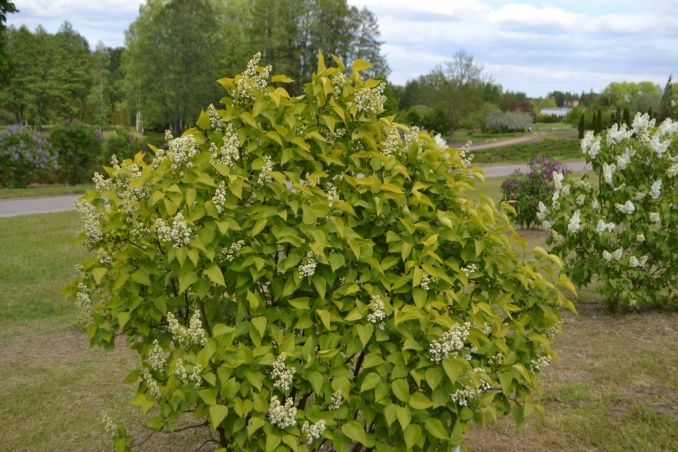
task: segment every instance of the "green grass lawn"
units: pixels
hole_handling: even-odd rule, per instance
[[[512,163],[526,163],[536,156],[541,155],[560,160],[582,159],[580,144],[579,140],[567,138],[543,138],[545,139],[524,143],[516,144],[500,147],[477,150],[473,151],[475,164]]]
[[[50,196],[83,193],[87,188],[91,188],[93,186],[84,184],[82,185],[51,185],[23,188],[0,188],[0,199],[18,198],[25,197]]]
[[[136,438],[147,438],[141,415],[126,403],[135,389],[121,383],[130,368],[137,366],[136,355],[126,350],[124,342],[120,339],[114,352],[88,348],[85,334],[76,322],[76,309],[58,295],[59,289],[75,275],[74,265],[85,257],[86,251],[73,243],[73,235],[80,225],[76,212],[0,218],[0,247],[3,251],[0,267],[0,424],[1,450],[41,451],[46,450],[100,450],[109,444],[98,416],[102,410],[108,411],[116,422],[124,424]],[[495,423],[473,429],[466,444],[472,450],[675,450],[678,437],[678,313],[647,313],[618,316],[605,313],[595,291],[583,290],[578,304],[579,316],[568,315],[554,346],[561,359],[545,370],[542,381],[546,418],[531,417],[522,428],[516,428],[509,417]],[[194,450],[205,439],[191,430],[171,435],[155,434],[136,446],[137,450]],[[523,235],[534,245],[543,243],[544,233],[524,230]],[[488,179],[487,194],[496,197],[502,178]]]

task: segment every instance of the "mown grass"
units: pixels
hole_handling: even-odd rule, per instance
[[[121,383],[129,369],[137,366],[137,359],[120,340],[114,352],[88,348],[85,334],[76,322],[76,309],[58,295],[58,290],[75,275],[73,266],[85,256],[85,250],[75,245],[72,239],[79,223],[76,212],[66,212],[0,219],[0,249],[4,250],[0,264],[0,436],[3,450],[100,450],[107,446],[107,438],[99,419],[101,410],[109,411],[115,421],[126,425],[136,438],[144,439],[149,433],[142,427],[143,417],[126,403],[135,389]],[[542,402],[546,409],[546,418],[530,417],[524,426],[517,429],[510,418],[501,418],[497,423],[474,427],[466,443],[471,451],[515,450],[675,450],[678,436],[678,313],[645,313],[622,316],[610,315],[602,308],[595,290],[585,289],[578,304],[579,316],[568,315],[554,346],[561,359],[547,368],[542,377]],[[194,450],[205,438],[200,432],[188,431],[172,435],[156,434],[134,448],[138,450]],[[541,232],[522,231],[531,245],[542,244],[545,235]],[[488,179],[488,195],[501,183],[502,178]]]
[[[526,163],[536,156],[541,155],[560,160],[581,159],[581,153],[579,140],[575,139],[561,138],[556,139],[552,138],[544,138],[546,139],[526,143],[516,144],[500,147],[477,150],[473,151],[474,155],[474,163],[479,164],[508,163]]]
[[[59,195],[83,193],[87,188],[91,188],[91,185],[84,184],[78,185],[64,185],[57,184],[53,185],[49,185],[23,188],[0,188],[0,199],[4,199],[43,196],[55,196]]]

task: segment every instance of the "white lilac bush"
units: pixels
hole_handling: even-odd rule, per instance
[[[614,125],[601,137],[594,136],[592,132],[587,132],[581,143],[582,154],[593,169],[593,177],[565,178],[559,173],[552,174],[556,190],[552,198],[539,203],[538,216],[544,227],[551,230],[551,236],[548,240],[552,251],[562,257],[566,265],[566,272],[576,284],[584,285],[595,279],[600,281],[604,300],[610,309],[625,308],[633,309],[652,306],[678,307],[678,265],[678,123],[668,119],[658,125],[645,114],[636,114],[630,129],[625,125]]]
[[[126,381],[139,387],[132,402],[149,414],[149,427],[171,432],[187,411],[202,421],[222,450],[382,450],[448,450],[461,442],[469,424],[511,412],[518,421],[541,408],[535,402],[537,375],[553,354],[549,343],[561,320],[560,307],[574,308],[557,286],[574,287],[552,264],[560,261],[539,248],[532,254],[512,231],[508,217],[477,189],[482,176],[459,151],[442,146],[425,132],[398,124],[383,114],[383,82],[359,77],[369,64],[359,59],[347,75],[340,60],[327,68],[321,56],[318,69],[300,97],[290,97],[282,85],[292,80],[258,65],[258,55],[240,76],[219,80],[226,92],[219,108],[211,106],[199,116],[196,127],[177,137],[167,133],[167,145],[148,163],[140,153],[133,160],[113,161],[78,204],[85,224],[80,237],[93,253],[79,268],[81,277],[67,289],[80,308],[92,344],[112,348],[116,336],[123,335],[141,359]],[[106,424],[120,450],[131,446],[127,434],[107,416]]]

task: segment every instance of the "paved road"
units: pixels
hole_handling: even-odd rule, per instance
[[[8,199],[0,200],[0,217],[4,217],[33,214],[66,211],[75,209],[74,202],[81,194],[70,194],[68,195]],[[480,167],[485,171],[485,177],[507,176],[518,169],[524,172],[528,171],[528,166],[519,164],[510,164],[508,165],[497,165]],[[578,171],[587,168],[585,161],[571,161],[565,163],[568,168],[573,171]]]
[[[46,213],[66,211],[75,209],[74,202],[81,194],[70,194],[69,195],[51,196],[23,198],[17,198],[0,200],[0,217],[5,217],[22,215],[40,213]]]

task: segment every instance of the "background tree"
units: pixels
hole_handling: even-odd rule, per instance
[[[6,49],[6,26],[5,26],[7,15],[18,11],[12,1],[6,0],[0,0],[0,82],[6,81],[9,74],[10,67],[9,58]]]
[[[667,82],[663,91],[661,99],[661,103],[659,115],[659,119],[662,120],[667,118],[671,118],[673,114],[673,96],[672,79],[672,75],[669,75]]]
[[[218,99],[218,86],[215,81],[222,75],[220,65],[220,56],[224,49],[222,27],[215,2],[211,0],[196,0],[190,3],[179,0],[148,0],[140,9],[139,17],[132,23],[126,33],[126,52],[123,57],[125,80],[124,86],[128,101],[137,110],[142,111],[146,120],[160,128],[168,127],[175,131],[181,131],[196,117],[202,106]],[[196,85],[204,88],[196,90]]]

